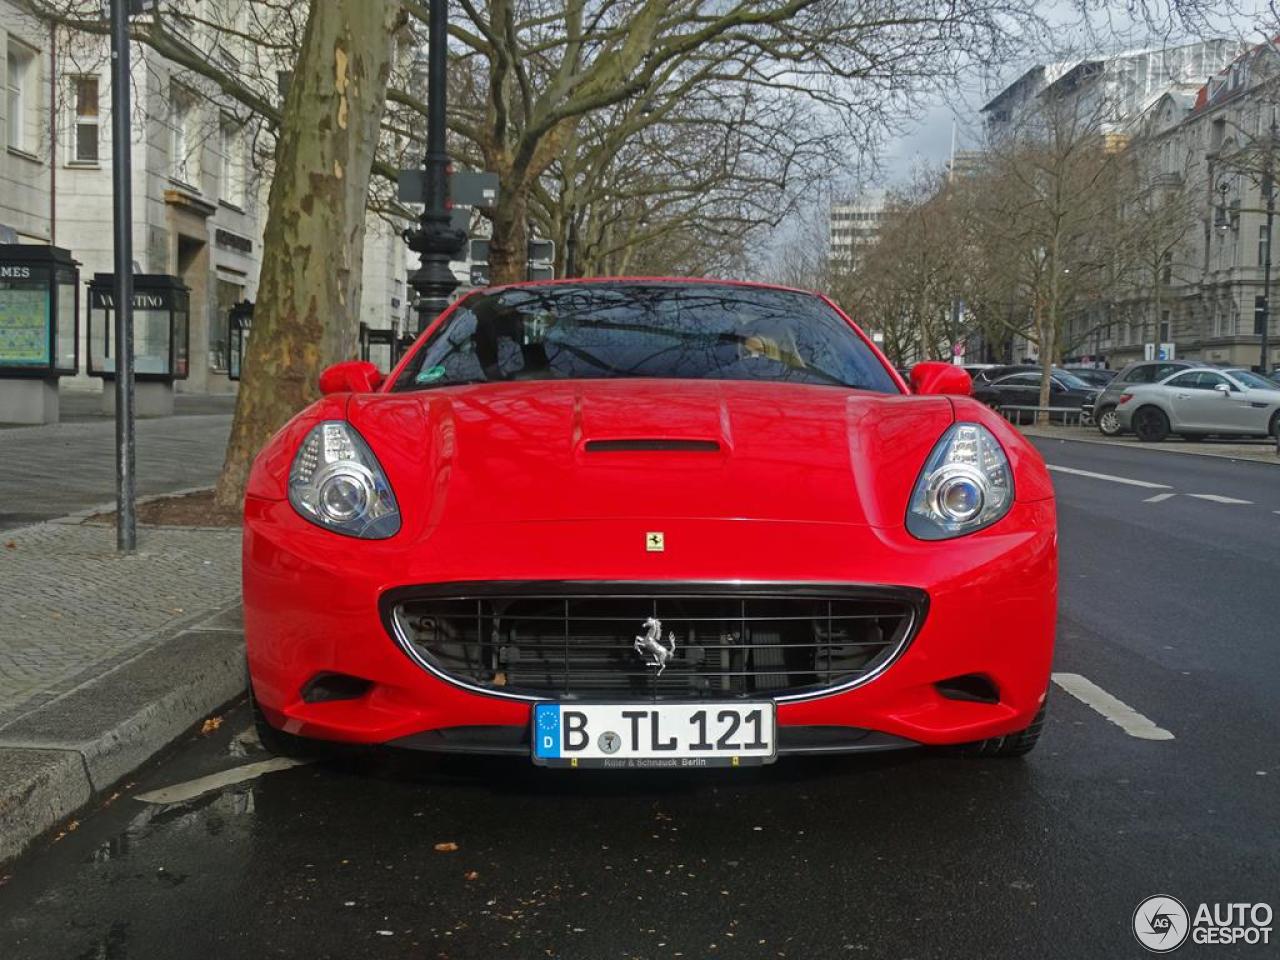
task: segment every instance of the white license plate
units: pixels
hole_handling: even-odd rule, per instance
[[[776,719],[774,702],[736,702],[728,703],[649,703],[611,704],[537,703],[533,708],[532,752],[534,764],[551,766],[584,766],[632,768],[730,766],[755,765],[772,762],[776,757]]]

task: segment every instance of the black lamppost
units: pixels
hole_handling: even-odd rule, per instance
[[[409,247],[421,256],[421,266],[407,281],[417,294],[417,330],[421,333],[435,316],[448,306],[450,296],[458,284],[449,265],[466,242],[466,232],[453,227],[447,204],[449,189],[449,160],[446,150],[447,60],[447,0],[430,0],[428,23],[428,131],[425,161],[425,187],[424,208],[417,227],[404,235]]]

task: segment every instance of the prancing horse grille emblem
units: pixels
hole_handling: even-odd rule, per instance
[[[634,648],[645,660],[646,665],[659,668],[656,676],[660,676],[673,657],[676,647],[676,640],[674,632],[668,632],[668,646],[662,644],[662,624],[659,619],[651,617],[644,622],[645,633],[635,638]]]

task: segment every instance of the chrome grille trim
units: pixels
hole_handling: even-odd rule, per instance
[[[699,581],[659,582],[633,581],[472,581],[395,588],[384,593],[378,603],[385,628],[405,655],[425,670],[450,685],[480,695],[532,703],[554,699],[574,699],[574,690],[535,692],[505,689],[476,682],[436,664],[407,636],[396,608],[413,600],[468,601],[511,599],[571,600],[597,600],[614,598],[683,600],[783,599],[880,602],[901,604],[900,625],[871,669],[840,682],[771,695],[767,690],[749,694],[783,703],[810,700],[835,695],[871,682],[896,662],[917,634],[928,610],[928,594],[916,588],[850,583],[775,581]],[[635,691],[622,690],[617,700],[695,700],[699,698],[654,692],[638,698]],[[639,629],[640,623],[629,617],[592,617],[589,621],[629,623]],[[762,649],[802,646],[791,644],[761,644]],[[812,615],[766,620],[813,620]],[[586,694],[595,698],[610,696],[597,690]],[[691,623],[691,618],[680,618],[679,624]],[[729,698],[747,695],[730,691]],[[611,669],[601,676],[618,676]],[[563,617],[546,617],[550,621],[559,621]],[[766,671],[744,671],[758,675]],[[704,621],[724,618],[700,618]]]

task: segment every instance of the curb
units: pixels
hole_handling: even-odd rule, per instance
[[[198,721],[243,694],[247,686],[238,602],[208,615],[200,623],[182,628],[162,644],[152,646],[83,685],[25,715],[0,730],[0,864],[19,855],[39,837],[69,817],[184,734]]]
[[[115,512],[118,506],[117,501],[109,501],[69,513],[59,517],[49,519],[41,522],[58,525],[80,525],[95,516]],[[215,485],[208,484],[169,491],[163,493],[135,496],[135,507],[156,501],[211,491],[215,489]],[[226,529],[224,528],[177,528],[170,525],[165,526],[172,529]],[[148,526],[143,523],[138,526]]]
[[[1027,438],[1045,439],[1063,442],[1098,445],[1116,449],[1139,450],[1161,453],[1188,456],[1196,456],[1240,462],[1260,463],[1280,467],[1280,456],[1275,453],[1273,448],[1269,448],[1267,454],[1238,453],[1228,453],[1199,449],[1188,449],[1160,444],[1148,444],[1081,437],[1068,437],[1038,430],[1032,432],[1025,428],[1018,428]]]

